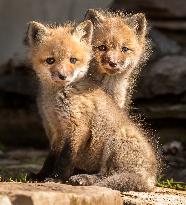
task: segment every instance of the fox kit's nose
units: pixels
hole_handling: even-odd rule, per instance
[[[109,61],[109,65],[114,68],[117,66],[117,63],[115,63],[111,61]]]
[[[59,73],[58,77],[62,80],[64,80],[68,77],[63,74]]]
[[[68,77],[58,71],[54,71],[53,73],[52,71],[52,76],[54,77],[58,77],[59,79],[64,80]]]

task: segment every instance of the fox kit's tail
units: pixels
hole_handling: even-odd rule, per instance
[[[152,191],[155,187],[156,181],[156,177],[149,176],[145,176],[137,173],[122,172],[124,173],[117,173],[107,177],[104,177],[98,174],[98,175],[81,174],[72,176],[69,180],[69,183],[75,185],[81,185],[88,186],[92,185],[97,186],[101,186],[111,188],[115,190],[124,191],[141,191],[148,192]]]
[[[102,186],[110,188],[121,191],[141,191],[148,192],[153,191],[154,187],[155,189],[155,184],[156,182],[155,177],[148,177],[146,178],[140,174],[134,173],[130,173],[124,172],[126,173],[118,173],[110,176],[92,185],[98,186]]]

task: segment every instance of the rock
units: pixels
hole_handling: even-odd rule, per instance
[[[11,146],[20,146],[20,145],[24,147],[28,146],[39,147],[46,147],[48,144],[47,138],[44,131],[41,120],[33,104],[24,96],[19,95],[15,97],[16,96],[11,93],[12,98],[4,99],[6,100],[4,104],[8,107],[6,108],[2,108],[1,106],[0,113],[0,142],[6,145]],[[25,105],[24,103],[26,100],[27,104]],[[23,109],[19,107],[24,107],[24,109]],[[15,103],[11,102],[15,101]]]
[[[174,205],[185,205],[186,203],[186,192],[182,191],[173,190],[169,189],[156,188],[155,192],[150,193],[138,192],[126,192],[122,193],[123,197],[124,205]]]
[[[173,205],[184,205],[186,198],[186,192],[168,189],[156,188],[154,192],[149,193],[139,192],[132,192],[134,191],[127,192],[123,192],[121,198],[120,192],[109,189],[104,187],[88,186],[74,186],[57,183],[46,182],[48,183],[0,183],[0,191],[1,195],[0,199],[1,205],[64,205],[123,205]]]
[[[118,205],[122,204],[120,193],[117,191],[102,187],[88,186],[74,186],[57,183],[50,182],[44,183],[22,183],[10,182],[12,183],[4,182],[0,182],[0,204],[3,205],[53,205],[64,205],[77,205],[79,204],[84,205],[88,204],[89,205],[93,204],[100,205],[114,205]],[[158,205],[179,205],[184,204],[184,200],[186,200],[186,192],[169,189],[156,188],[153,192],[148,193],[131,191],[129,192],[123,192],[122,195],[123,204],[130,205],[143,205],[147,204]]]
[[[176,173],[179,175],[177,176],[179,181],[182,180],[186,182],[186,167],[184,170],[183,168],[180,172],[179,170],[179,173]]]
[[[152,98],[156,96],[167,95],[171,94],[172,95],[179,95],[185,92],[186,92],[186,56],[182,56],[174,55],[172,56],[165,56],[154,62],[146,68],[145,67],[144,71],[140,77],[140,79],[138,83],[138,89],[137,96],[135,97],[144,98]]]
[[[44,162],[48,152],[47,150],[43,150],[33,149],[28,148],[26,149],[17,149],[5,151],[4,152],[0,157],[0,177],[2,181],[6,181],[10,179],[10,178],[15,181],[19,181],[25,179],[27,173],[31,171],[37,173],[41,168]]]
[[[175,155],[181,153],[183,150],[183,144],[181,142],[177,141],[171,141],[171,142],[164,144],[162,148],[164,153],[166,154]]]
[[[186,17],[186,1],[184,0],[174,1],[176,0],[160,0],[162,1],[156,0],[125,0],[127,1],[119,0],[115,0],[113,4],[109,7],[116,9],[123,9],[129,12],[144,12],[152,19],[162,19],[160,20],[171,18],[182,18]]]
[[[163,33],[156,29],[152,29],[151,31],[150,29],[150,37],[152,41],[152,43],[153,49],[152,47],[153,53],[153,58],[170,54],[176,54],[180,52],[181,51],[181,47],[177,42],[163,34]]]
[[[7,154],[4,154],[6,158],[14,159],[19,160],[23,160],[23,159],[28,161],[32,156],[32,162],[33,160],[33,159],[37,159],[38,162],[38,158],[45,158],[47,154],[47,151],[42,150],[38,150],[31,148],[33,149],[17,149],[11,150],[7,152],[5,153]]]
[[[3,205],[12,205],[9,198],[5,195],[0,195],[0,204]]]
[[[12,92],[21,94],[26,95],[36,95],[37,92],[36,89],[33,88],[30,82],[31,82],[31,78],[29,76],[25,76],[21,74],[17,74],[15,73],[11,75],[8,75],[1,77],[0,86],[0,90],[3,91],[8,92]],[[35,94],[34,92],[35,90]]]
[[[3,197],[6,197],[4,201],[2,201],[1,205],[96,205],[122,205],[122,199],[119,192],[107,188],[90,186],[84,187],[74,186],[56,183],[0,183],[0,192]],[[11,201],[7,204],[7,200]]]
[[[172,30],[176,30],[180,31],[181,30],[185,31],[186,29],[186,21],[180,21],[179,19],[177,20],[170,20],[164,21],[156,20],[152,21],[152,25],[155,27],[162,29]]]
[[[147,103],[139,103],[136,105],[140,110],[141,113],[145,113],[146,118],[151,119],[164,119],[168,118],[177,119],[186,119],[186,105],[184,104],[175,103],[173,104],[170,102],[156,102],[156,99],[151,99],[151,101]]]
[[[0,76],[1,80],[0,81],[0,91],[16,93],[24,95],[31,95],[36,96],[37,92],[37,85],[35,77],[35,74],[31,68],[31,67],[26,61],[26,60],[18,58],[19,57],[16,57],[9,59],[7,62],[0,66]]]

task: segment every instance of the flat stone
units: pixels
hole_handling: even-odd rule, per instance
[[[186,21],[175,20],[161,21],[155,20],[157,21],[152,21],[152,26],[162,29],[173,30],[184,30],[185,32],[186,28]]]
[[[186,192],[184,191],[179,191],[171,189],[167,189],[158,188],[157,187],[155,191],[151,193],[137,192],[122,192],[124,205],[186,205]]]
[[[0,195],[0,204],[3,205],[12,205],[9,199],[6,195]]]
[[[186,205],[186,191],[179,191],[171,189],[161,188],[157,187],[154,191],[149,193],[141,192],[135,192],[133,191],[121,193],[104,187],[88,186],[74,186],[57,183],[53,183],[49,182],[45,183],[17,183],[13,182],[9,183],[8,182],[0,183],[0,204],[3,205],[96,205],[147,205]]]
[[[35,78],[35,74],[31,68],[31,66],[27,63],[26,58],[21,60],[20,59],[15,57],[16,58],[10,58],[7,62],[2,65],[0,65],[0,75],[1,79],[0,84],[0,91],[7,92],[12,92],[24,95],[28,95],[29,96],[31,95],[36,96],[37,92],[37,82]]]
[[[186,63],[186,56],[182,55],[167,55],[155,61],[150,65],[147,66],[143,71],[140,77],[140,79],[138,83],[138,89],[137,96],[135,97],[147,98],[151,98],[157,96],[165,95],[169,94],[174,95],[179,95],[186,92],[186,71],[185,67]]]
[[[151,29],[150,32],[150,38],[152,41],[152,48],[153,52],[152,57],[155,58],[159,57],[159,56],[163,57],[162,56],[170,54],[176,54],[180,52],[182,48],[181,47],[176,41],[170,38],[163,33],[156,29]]]
[[[4,182],[0,184],[0,204],[3,205],[96,205],[122,205],[122,200],[120,192],[110,189],[103,187],[90,186],[84,187],[67,185],[63,184],[55,183],[12,183]]]
[[[21,106],[23,107],[26,106],[25,104],[24,103],[27,99],[23,98],[26,96],[22,96],[15,97],[15,104],[19,104],[17,109],[14,105],[13,93],[11,99],[7,99],[3,104],[5,104],[5,103],[10,107],[6,108],[1,107],[0,112],[0,139],[1,143],[7,145],[15,147],[18,145],[23,147],[27,146],[38,147],[46,147],[48,144],[47,138],[43,129],[41,119],[35,107],[32,102],[29,102],[29,98],[28,101],[27,106],[29,106],[31,106],[22,109]],[[15,139],[17,140],[13,140],[13,138]]]
[[[151,102],[144,104],[143,103],[139,104],[137,104],[137,106],[140,110],[141,113],[145,113],[145,116],[149,119],[164,119],[168,118],[179,119],[186,119],[186,106],[185,104],[181,104],[177,103],[172,104],[168,102],[163,103],[162,101],[161,103],[157,102],[149,103]]]

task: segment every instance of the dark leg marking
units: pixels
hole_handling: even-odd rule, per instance
[[[57,159],[55,163],[53,172],[52,177],[61,179],[61,180],[65,182],[73,173],[74,168],[73,164],[74,164],[72,160],[72,151],[71,146],[69,142],[66,142],[63,148],[63,149],[59,154]]]
[[[56,153],[54,153],[51,149],[44,163],[42,168],[39,172],[39,173],[36,174],[32,173],[29,174],[28,179],[30,179],[36,181],[44,181],[46,177],[47,178],[50,177],[52,175],[56,159],[57,155],[56,157]]]

